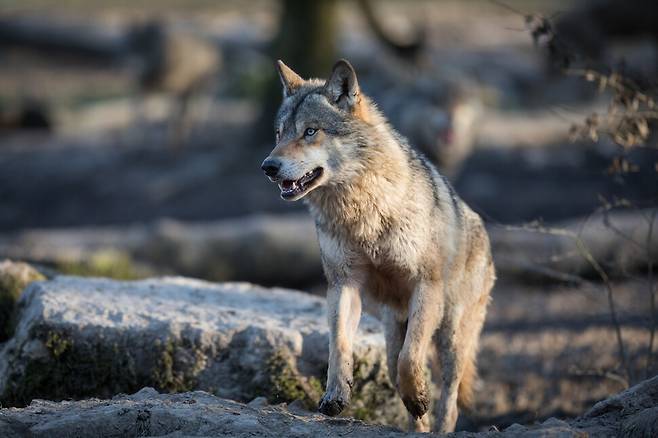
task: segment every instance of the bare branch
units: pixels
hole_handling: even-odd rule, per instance
[[[622,364],[623,368],[627,374],[628,380],[633,381],[632,373],[625,348],[618,316],[614,299],[614,293],[609,276],[603,268],[593,256],[578,234],[569,230],[544,226],[538,222],[534,222],[525,226],[511,226],[505,227],[509,230],[521,230],[566,237],[571,238],[579,251],[582,257],[584,257],[599,276],[603,282],[607,293],[608,305],[610,310],[611,318],[615,330],[618,347],[618,351]]]
[[[658,316],[656,313],[656,292],[654,282],[652,245],[650,243],[652,238],[653,228],[658,209],[654,209],[651,214],[647,236],[647,244],[646,248],[647,252],[648,276],[648,288],[650,304],[651,318],[651,322],[650,337],[647,356],[647,360],[645,372],[646,377],[648,377],[653,367],[654,346],[655,334],[658,323]]]
[[[630,386],[628,380],[624,377],[616,373],[611,371],[597,370],[584,370],[574,367],[570,368],[570,374],[574,376],[583,377],[590,377],[603,378],[619,382],[622,386],[626,388]]]

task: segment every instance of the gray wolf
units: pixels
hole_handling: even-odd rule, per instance
[[[262,164],[265,174],[279,186],[283,200],[294,201],[303,199],[315,221],[328,288],[327,294],[330,347],[326,392],[320,401],[319,411],[330,416],[339,414],[350,400],[353,377],[352,347],[361,315],[362,299],[376,303],[385,328],[388,372],[408,411],[410,429],[420,431],[429,430],[429,388],[425,373],[429,357],[435,351],[440,362],[440,397],[436,404],[436,429],[442,433],[454,430],[459,408],[471,400],[476,370],[475,364],[478,341],[495,276],[488,237],[481,220],[457,195],[445,178],[421,155],[413,150],[389,125],[371,101],[360,90],[355,71],[346,60],[336,62],[329,80],[304,80],[279,60],[277,66],[283,89],[283,100],[276,119],[276,146]]]
[[[458,175],[463,163],[473,151],[482,109],[481,102],[472,91],[474,87],[463,81],[429,76],[423,77],[415,76],[412,83],[408,80],[396,80],[394,84],[381,93],[382,97],[379,106],[402,135],[409,139],[410,143],[419,150],[437,166],[442,175],[454,180]]]
[[[190,32],[180,31],[161,21],[155,20],[134,27],[127,36],[131,48],[141,61],[141,69],[139,79],[139,90],[141,95],[142,117],[145,110],[145,98],[158,93],[163,93],[172,97],[172,113],[170,117],[168,138],[169,146],[175,150],[180,149],[189,138],[193,125],[195,112],[207,112],[208,108],[203,108],[199,105],[193,105],[203,96],[211,95],[214,82],[222,64],[221,54],[211,42]]]

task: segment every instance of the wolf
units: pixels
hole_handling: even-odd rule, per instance
[[[327,299],[330,340],[326,391],[319,402],[319,411],[330,416],[338,415],[350,401],[353,382],[353,343],[359,323],[363,303],[375,302],[385,328],[388,372],[409,414],[409,429],[416,431],[429,431],[430,393],[426,373],[429,357],[436,353],[440,363],[440,396],[436,404],[435,429],[440,432],[454,431],[459,407],[470,404],[476,372],[476,352],[495,276],[488,237],[480,217],[461,200],[446,179],[428,161],[393,130],[369,98],[361,93],[354,68],[345,60],[338,60],[328,80],[304,80],[281,61],[277,61],[277,70],[283,86],[283,99],[275,121],[276,146],[260,166],[268,178],[279,185],[281,198],[288,201],[304,200],[315,222],[323,266],[328,285]]]
[[[398,81],[381,93],[382,97],[379,106],[392,124],[419,150],[436,165],[441,174],[453,181],[457,178],[465,161],[473,152],[482,110],[482,105],[476,94],[472,91],[474,87],[462,80],[435,77],[428,75],[424,77],[415,76],[413,84],[406,80]]]
[[[181,149],[189,141],[195,113],[202,109],[195,101],[211,92],[217,73],[222,70],[222,55],[211,42],[189,32],[179,31],[158,19],[133,27],[128,34],[127,41],[130,48],[141,60],[141,69],[138,81],[139,94],[141,99],[140,106],[145,110],[145,99],[157,93],[163,93],[172,97],[172,114],[170,114],[168,140],[169,146],[175,151]]]

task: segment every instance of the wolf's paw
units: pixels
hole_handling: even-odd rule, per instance
[[[422,417],[428,411],[429,407],[429,398],[424,390],[415,397],[403,397],[403,402],[407,410],[413,417],[417,419]]]
[[[326,393],[322,398],[319,404],[319,411],[324,414],[328,416],[335,416],[339,414],[344,408],[348,403],[348,401],[342,398],[331,399]]]
[[[350,385],[347,385],[341,389],[340,387],[335,387],[326,391],[319,403],[318,410],[322,413],[329,416],[336,416],[349,404],[350,398]]]

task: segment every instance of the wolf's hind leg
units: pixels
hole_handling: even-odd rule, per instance
[[[393,310],[389,308],[385,308],[382,312],[381,317],[384,327],[386,346],[388,372],[390,381],[394,386],[397,384],[398,362],[399,355],[403,345],[407,328],[407,321],[400,321]]]
[[[473,392],[477,377],[477,356],[479,344],[479,339],[486,315],[486,310],[490,300],[489,293],[485,293],[479,299],[472,310],[463,316],[460,325],[460,343],[463,345],[464,355],[462,371],[459,381],[458,396],[458,404],[461,409],[467,409],[472,408],[473,402]]]
[[[437,347],[437,351],[442,373],[440,384],[441,389],[440,396],[436,406],[436,422],[435,427],[438,432],[443,433],[448,433],[454,431],[455,426],[458,414],[457,406],[458,390],[460,377],[463,371],[463,367],[465,356],[465,349],[460,343],[458,332],[459,318],[452,316],[448,316],[444,321],[438,334]]]
[[[338,286],[330,286],[327,293],[328,320],[330,331],[330,349],[326,391],[319,403],[319,411],[330,416],[334,416],[340,413],[349,402],[351,395],[351,388],[353,384],[353,340],[356,334],[361,314],[360,285],[356,282],[350,281]]]
[[[476,359],[479,336],[483,323],[489,298],[488,294],[484,294],[474,305],[463,312],[447,312],[438,334],[437,341],[437,351],[441,366],[442,373],[441,386],[441,394],[436,406],[436,431],[440,433],[448,433],[454,431],[458,415],[458,401],[461,406],[466,406],[470,404],[472,396],[472,389],[476,377]]]
[[[443,303],[442,284],[428,283],[420,283],[413,292],[409,308],[409,316],[405,338],[398,360],[398,375],[397,384],[400,395],[410,415],[410,427],[418,431],[427,431],[429,423],[427,412],[430,404],[430,397],[426,375],[428,356],[428,350],[434,333],[440,321],[443,310]]]
[[[473,300],[460,315],[454,315],[454,318],[446,318],[446,322],[441,328],[436,339],[438,356],[443,369],[441,391],[441,396],[436,406],[436,422],[435,427],[437,432],[447,432],[453,430],[458,416],[457,405],[462,409],[472,408],[473,399],[473,391],[477,378],[477,369],[476,362],[480,336],[485,319],[491,291],[495,277],[493,265],[489,263],[484,269],[482,276],[477,276],[466,279],[459,290],[480,291],[473,294]]]

